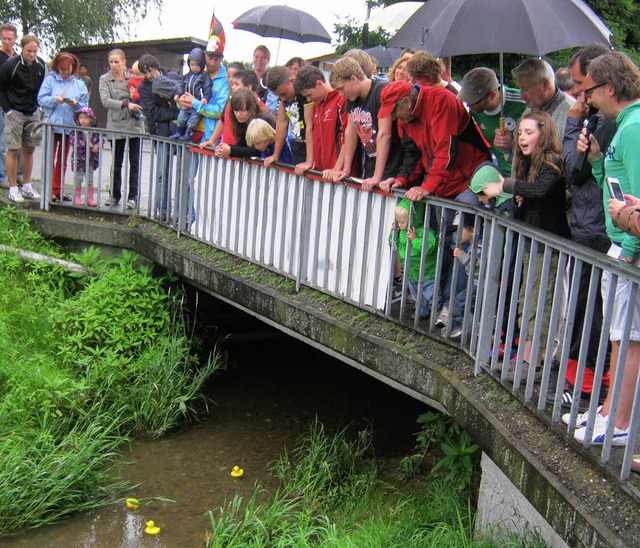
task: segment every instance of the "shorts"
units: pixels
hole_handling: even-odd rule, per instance
[[[611,341],[621,341],[622,337],[625,316],[627,312],[627,304],[629,297],[631,286],[631,281],[623,277],[618,277],[614,299],[613,309],[609,333]],[[640,341],[640,292],[638,292],[635,302],[630,303],[633,308],[633,314],[631,324],[631,329],[629,339],[632,341]],[[612,273],[607,270],[603,270],[601,285],[601,292],[603,303],[607,302],[609,288],[611,283]],[[622,249],[616,244],[612,244],[607,255],[617,259]],[[634,263],[637,267],[638,260]]]
[[[18,150],[24,147],[35,147],[40,144],[41,139],[33,139],[31,135],[32,130],[37,122],[40,122],[41,118],[39,109],[35,114],[28,116],[17,111],[13,110],[8,114],[5,113],[5,124],[4,133],[5,145],[8,150]]]

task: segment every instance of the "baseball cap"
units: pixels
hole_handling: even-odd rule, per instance
[[[488,68],[481,67],[475,68],[468,72],[464,77],[461,84],[461,89],[456,98],[466,103],[472,104],[477,102],[491,92],[499,88],[499,83],[496,75],[494,71]]]
[[[382,89],[380,98],[381,100],[381,106],[378,113],[378,118],[390,117],[398,101],[408,96],[413,88],[409,82],[403,81],[395,81],[388,84]]]

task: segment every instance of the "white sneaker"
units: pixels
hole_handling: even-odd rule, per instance
[[[448,320],[449,312],[448,308],[444,307],[439,311],[439,312],[435,325],[437,327],[445,327],[447,324]]]
[[[9,189],[8,195],[9,199],[15,203],[24,203],[25,201],[17,186],[14,186]]]
[[[604,443],[606,431],[608,426],[608,418],[598,414],[596,416],[596,420],[592,434],[591,445],[601,445]],[[618,446],[626,446],[628,439],[628,430],[621,430],[614,426],[611,445]],[[582,443],[584,442],[587,428],[580,428],[574,432],[574,438],[578,441]]]
[[[576,428],[581,428],[586,427],[588,418],[588,410],[583,413],[576,415]],[[570,421],[570,412],[562,415],[561,421],[568,425]],[[598,406],[596,413],[599,414],[603,406]]]
[[[20,191],[23,197],[29,199],[35,200],[40,199],[40,195],[36,189],[30,184],[27,186],[28,185],[23,185],[22,189]]]

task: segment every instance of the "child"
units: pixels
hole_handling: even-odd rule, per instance
[[[397,250],[401,265],[409,269],[408,277],[411,294],[416,302],[419,283],[420,264],[424,242],[424,203],[410,201],[403,198],[395,209],[395,217],[398,230]],[[419,318],[423,319],[428,317],[431,312],[431,305],[434,293],[434,288],[437,253],[437,245],[435,231],[429,227],[427,238],[424,277],[422,287],[422,298]],[[413,203],[414,210],[413,226],[409,227],[410,208]],[[407,241],[409,245],[409,265],[406,262]]]
[[[140,72],[139,68],[138,61],[133,63],[130,72],[131,76],[127,82],[128,87],[130,95],[130,103],[140,104],[140,97],[138,89],[140,84],[144,79],[144,75]],[[130,111],[133,115],[139,118],[143,116],[143,112],[136,110],[134,111]]]
[[[275,145],[276,135],[276,131],[269,123],[262,119],[256,118],[249,123],[246,133],[246,141],[248,146],[252,146],[260,152],[263,159],[272,155]],[[280,161],[291,165],[292,157],[292,147],[293,137],[289,135],[285,142],[285,145],[280,155]]]
[[[173,99],[177,102],[182,94],[189,93],[197,99],[199,99],[202,105],[206,105],[211,98],[212,94],[212,85],[211,78],[208,74],[204,72],[205,64],[205,56],[203,51],[198,48],[193,48],[189,54],[188,59],[188,63],[190,71],[184,77],[180,89]],[[201,118],[201,116],[194,107],[186,109],[181,109],[178,118],[178,129],[169,137],[175,139],[179,138],[186,142],[191,141],[193,133]]]
[[[473,273],[471,271],[471,246],[473,242],[475,233],[475,217],[473,214],[463,213],[461,221],[463,227],[461,236],[460,247],[453,248],[453,256],[464,266],[467,276],[473,274],[474,278],[474,282],[472,287],[471,306],[470,311],[473,312],[476,296],[479,264],[481,256],[482,243],[479,237],[477,241],[477,247]],[[453,340],[460,340],[462,333],[462,325],[465,309],[465,305],[467,294],[467,285],[456,296],[453,307],[453,313],[450,337]],[[442,331],[442,336],[446,336],[446,326]]]
[[[562,237],[569,238],[570,234],[566,213],[565,184],[563,177],[563,165],[562,148],[553,121],[547,113],[540,111],[533,111],[522,115],[517,127],[517,146],[514,154],[512,177],[506,179],[498,175],[499,181],[485,184],[483,192],[490,199],[504,192],[514,194],[520,206],[520,219],[534,227],[548,231]],[[543,263],[543,246],[539,246],[539,255],[536,262],[535,282],[529,293],[531,299],[529,321],[526,330],[526,341],[523,354],[524,366],[523,375],[527,375],[528,367],[531,362],[533,332],[536,320],[542,321],[543,333],[551,333],[550,316],[554,289],[552,283],[547,285],[544,318],[536,318],[536,309]],[[540,358],[541,352],[539,347],[536,352],[535,373],[536,381],[541,378]],[[553,252],[551,260],[551,272],[557,270],[558,252]],[[524,307],[526,292],[526,284],[522,284],[519,303]],[[528,265],[531,252],[527,249],[524,260]],[[509,373],[507,380],[513,380],[513,367]],[[520,325],[522,309],[519,313]]]
[[[89,207],[96,207],[93,184],[93,172],[99,167],[100,141],[100,135],[95,132],[77,130],[71,133],[69,140],[69,146],[72,151],[72,164],[74,168],[75,206],[85,206],[82,194],[82,184],[86,174],[87,188],[87,203]],[[83,107],[74,114],[74,119],[77,125],[83,128],[95,127],[97,122],[91,107]]]

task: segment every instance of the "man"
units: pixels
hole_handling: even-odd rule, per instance
[[[296,173],[301,173],[313,167],[314,161],[313,138],[313,104],[306,101],[304,97],[296,92],[293,84],[295,77],[291,75],[289,69],[283,66],[277,66],[272,68],[268,75],[267,86],[279,99],[277,115],[275,148],[273,155],[265,158],[264,163],[267,167],[278,161],[285,144],[289,130],[293,138],[293,153],[292,162],[296,168]]]
[[[178,110],[173,98],[177,90],[177,83],[169,79],[161,69],[158,61],[152,54],[143,54],[138,61],[139,70],[146,78],[139,84],[140,103],[147,118],[149,134],[167,138],[171,134],[170,123],[177,118]],[[166,221],[170,206],[168,193],[172,151],[169,143],[154,141],[158,162],[157,167],[156,204],[159,212],[161,221]]]
[[[0,31],[2,46],[0,49],[0,67],[10,58],[16,55],[15,48],[15,44],[17,37],[17,30],[14,25],[7,23],[0,26]],[[4,113],[0,112],[0,188],[9,188],[5,163],[6,148],[4,141]]]
[[[454,86],[442,78],[442,64],[436,57],[429,53],[424,51],[419,51],[409,57],[406,66],[407,71],[413,83],[417,83],[423,86],[429,86],[447,89],[456,96],[459,90]]]
[[[290,59],[285,65],[290,71],[292,76],[295,78],[300,70],[308,64],[300,57],[297,56]]]
[[[522,100],[524,100],[528,108],[525,112],[535,109],[539,109],[549,114],[554,122],[561,143],[564,135],[569,107],[576,101],[555,87],[555,75],[553,69],[546,61],[536,58],[530,58],[518,65],[512,72],[516,80]]]
[[[555,84],[558,89],[574,98],[577,98],[573,92],[574,83],[571,76],[571,70],[567,67],[562,67],[555,71]]]
[[[626,55],[620,52],[608,52],[592,60],[589,64],[582,91],[588,105],[598,108],[603,117],[616,122],[617,130],[607,150],[603,152],[593,134],[586,138],[586,128],[579,139],[578,150],[585,152],[589,145],[588,158],[592,165],[593,174],[603,189],[603,198],[606,204],[610,197],[605,182],[608,177],[617,178],[624,193],[640,198],[640,155],[638,151],[640,144],[640,71]],[[613,430],[613,445],[626,445],[629,437],[628,433],[640,361],[640,298],[630,302],[631,281],[620,276],[616,284],[610,330],[610,339],[612,347],[610,366],[611,384],[614,384],[621,341],[623,324],[629,306],[632,306],[632,323],[626,357],[618,409]],[[612,243],[608,255],[624,263],[639,265],[640,239],[616,228],[607,212],[606,221],[607,233]],[[591,444],[603,443],[609,420],[612,392],[610,390],[600,411],[596,417]],[[607,298],[613,277],[610,272],[604,271],[602,277],[602,299]],[[579,428],[574,435],[577,440],[584,441],[587,428]]]
[[[87,87],[89,99],[91,96],[91,92],[92,82],[91,78],[87,75],[87,69],[86,65],[82,64],[80,64],[78,77],[84,82],[86,87]]]
[[[490,159],[487,145],[477,127],[460,101],[447,89],[425,86],[413,86],[407,82],[399,81],[391,83],[382,90],[379,117],[390,116],[398,120],[398,129],[401,134],[406,133],[421,150],[421,162],[427,173],[421,185],[410,188],[404,196],[411,200],[418,201],[429,195],[441,197],[454,198],[467,189],[471,175],[480,164]]]
[[[457,98],[468,105],[471,114],[486,139],[491,144],[491,149],[498,163],[501,173],[507,178],[511,173],[511,157],[513,142],[513,135],[520,117],[526,108],[526,104],[519,99],[519,90],[505,87],[502,90],[506,97],[503,101],[497,76],[493,70],[484,67],[480,67],[471,70],[463,77],[462,86]]]
[[[610,51],[604,44],[594,43],[580,49],[570,60],[569,65],[570,75],[573,82],[572,94],[578,99],[569,109],[563,144],[565,176],[571,192],[571,206],[569,217],[572,239],[577,242],[599,252],[606,253],[611,244],[606,232],[602,190],[593,175],[591,165],[584,161],[584,156],[577,150],[576,146],[588,115],[588,108],[583,92],[589,64],[593,59]],[[568,382],[563,401],[571,403],[580,352],[582,345],[582,333],[592,269],[589,264],[583,263],[578,287],[571,290],[577,290],[576,314],[574,320],[566,377]],[[586,366],[582,386],[582,392],[589,395],[592,391],[595,367],[602,324],[602,299],[598,292],[595,302],[588,346],[586,356]],[[616,130],[615,120],[605,118],[592,112],[590,116],[597,116],[598,124],[593,133],[602,151],[607,149]],[[595,282],[600,283],[600,275],[596,274]],[[604,381],[608,384],[608,374]]]
[[[0,104],[5,116],[4,138],[7,151],[5,162],[9,186],[9,199],[16,203],[24,203],[24,198],[39,199],[41,195],[32,187],[31,178],[33,163],[33,153],[36,146],[40,144],[40,139],[35,139],[32,135],[32,129],[39,120],[40,115],[37,99],[38,92],[45,76],[46,67],[44,61],[38,57],[39,41],[35,36],[27,35],[21,39],[22,53],[7,60],[0,68]],[[22,152],[23,187],[20,191],[17,185],[18,159]]]
[[[313,142],[314,168],[321,171],[332,168],[335,164],[344,143],[344,137],[348,119],[346,108],[346,98],[326,82],[323,71],[314,66],[304,66],[298,73],[294,82],[295,91],[304,97],[308,103],[313,104]]]
[[[402,159],[400,140],[394,123],[389,114],[380,117],[379,112],[381,106],[380,95],[386,83],[379,80],[373,80],[367,76],[355,58],[345,56],[334,64],[331,70],[330,79],[332,87],[347,98],[348,123],[345,135],[345,143],[337,161],[332,170],[326,170],[324,176],[336,182],[342,180],[350,174],[359,144],[363,153],[362,186],[363,190],[371,190],[383,181],[396,174]]]

